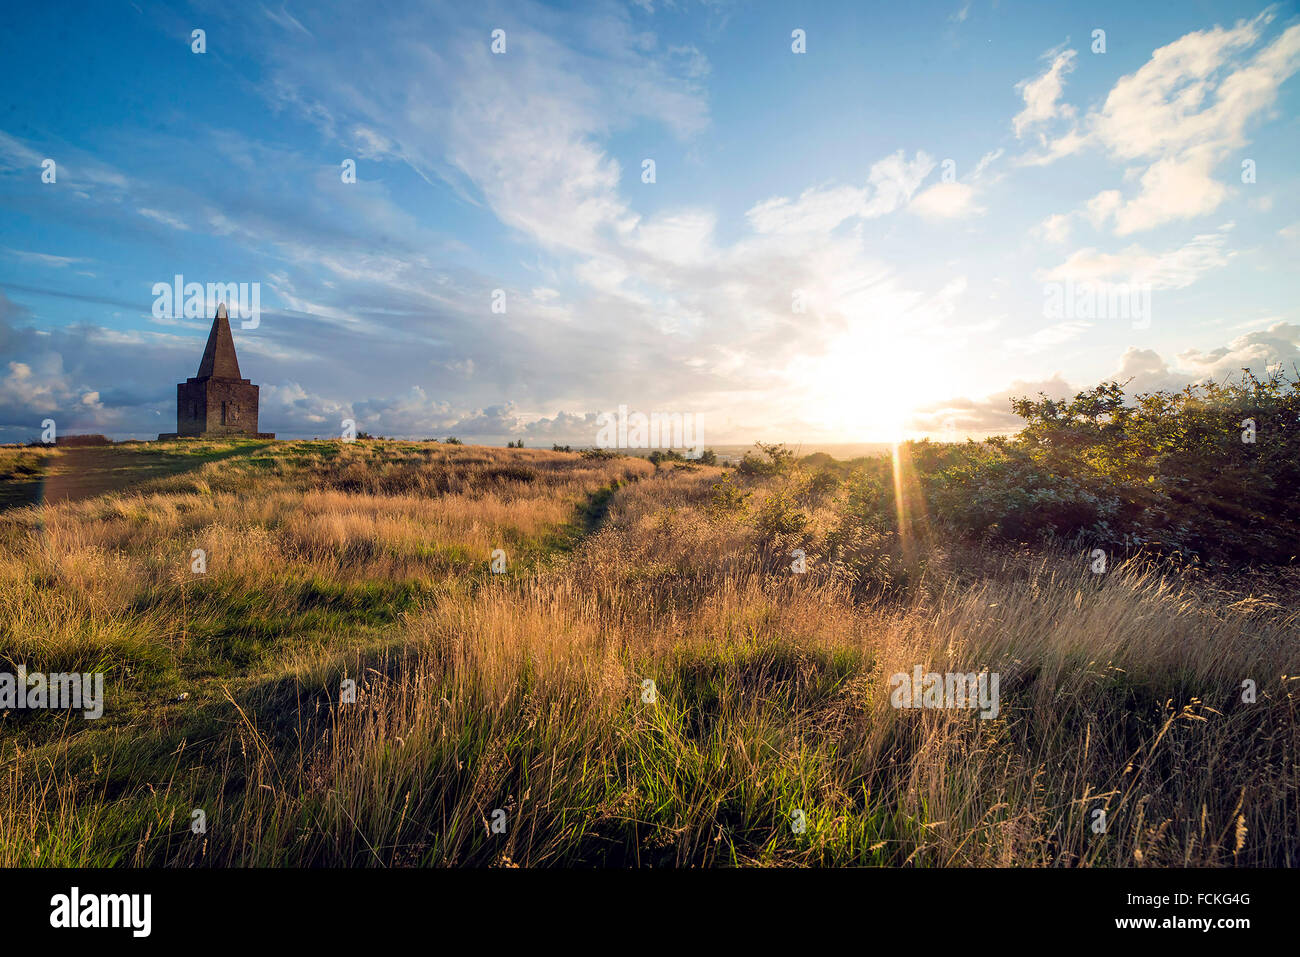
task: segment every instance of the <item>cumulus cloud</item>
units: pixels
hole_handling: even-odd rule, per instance
[[[6,357],[0,367],[0,442],[28,441],[39,435],[43,418],[53,418],[60,434],[99,432],[122,435],[146,422],[153,432],[166,431],[156,425],[155,407],[165,394],[174,402],[174,387],[156,383],[155,365],[174,336],[148,336],[133,344],[114,339],[95,327],[80,324],[66,329],[42,330],[32,324],[32,312],[0,293],[0,355]]]
[[[1226,345],[1206,352],[1194,348],[1178,354],[1177,360],[1181,367],[1191,370],[1201,378],[1221,379],[1238,373],[1244,368],[1249,368],[1257,374],[1273,368],[1291,370],[1300,367],[1300,325],[1284,321],[1275,323],[1266,329],[1247,333],[1234,339]]]
[[[1120,237],[1214,212],[1230,193],[1216,169],[1246,145],[1248,126],[1274,105],[1280,86],[1300,68],[1300,24],[1288,28],[1253,54],[1274,16],[1268,10],[1250,21],[1240,21],[1232,28],[1219,27],[1192,32],[1155,51],[1143,66],[1115,83],[1103,103],[1058,137],[1041,137],[1042,150],[1021,159],[1025,163],[1044,164],[1094,146],[1128,167],[1138,162],[1137,189],[1132,195],[1108,194],[1103,207],[1089,206],[1088,215],[1096,222],[1109,221]],[[1060,54],[1046,74],[1023,86],[1027,106],[1015,120],[1017,135],[1029,126],[1069,114],[1067,107],[1058,104],[1061,71],[1068,72]]]

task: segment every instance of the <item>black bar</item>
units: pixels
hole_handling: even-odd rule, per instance
[[[1290,872],[1269,870],[914,870],[556,871],[503,869],[495,870],[0,870],[0,914],[9,928],[21,928],[24,943],[36,937],[143,944],[239,944],[244,942],[371,946],[385,939],[431,938],[448,944],[463,933],[486,934],[495,946],[513,938],[530,946],[601,934],[634,948],[688,940],[697,933],[759,943],[784,930],[805,937],[848,936],[868,945],[880,930],[892,929],[950,945],[979,933],[1057,935],[1046,940],[1166,939],[1169,932],[1227,942],[1252,931],[1281,932],[1291,926],[1295,882]],[[52,898],[76,886],[81,895],[150,894],[150,935],[137,939],[129,928],[51,928]],[[1188,927],[1177,922],[1242,920],[1249,926]],[[1117,920],[1154,918],[1153,928],[1118,927]]]

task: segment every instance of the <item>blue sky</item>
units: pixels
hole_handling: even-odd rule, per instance
[[[904,436],[980,434],[1013,427],[1008,395],[1073,392],[1114,376],[1150,390],[1298,360],[1300,14],[1294,4],[953,2],[903,5],[654,2],[620,4],[116,3],[15,7],[0,46],[0,441],[29,440],[51,416],[62,431],[145,437],[175,428],[175,384],[196,372],[209,321],[154,315],[154,283],[185,280],[260,284],[259,326],[234,330],[243,373],[262,387],[261,428],[286,436],[337,435],[344,417],[375,434],[593,443],[598,413],[618,407],[699,415],[707,441],[882,441]],[[1148,316],[1048,312],[1048,288],[1068,285],[1146,291]],[[192,51],[192,30],[205,31],[206,53]],[[42,182],[43,160],[55,160],[56,182]],[[356,183],[343,183],[341,163],[355,161]],[[793,30],[804,30],[806,53],[792,51]],[[642,182],[644,159],[655,160],[655,182]],[[505,53],[490,50],[496,29],[505,30]],[[504,291],[505,314],[491,311],[494,290]]]

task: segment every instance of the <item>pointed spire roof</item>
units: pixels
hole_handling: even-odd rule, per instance
[[[242,379],[230,327],[226,305],[223,303],[218,306],[196,378]]]

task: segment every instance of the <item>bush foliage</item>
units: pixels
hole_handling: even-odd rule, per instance
[[[915,486],[923,508],[906,509],[908,523],[924,522],[979,540],[1078,545],[1128,552],[1147,551],[1201,561],[1287,564],[1300,552],[1300,392],[1295,381],[1278,372],[1261,379],[1247,371],[1240,382],[1195,384],[1179,392],[1157,391],[1127,397],[1122,384],[1109,382],[1065,400],[1020,398],[1011,407],[1026,423],[1017,435],[961,444],[907,443],[898,450],[904,478]],[[862,464],[848,482],[851,512],[897,529],[893,463],[884,458]]]

